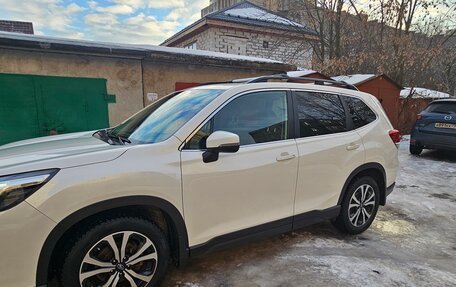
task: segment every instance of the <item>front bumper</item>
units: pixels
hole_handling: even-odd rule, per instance
[[[30,287],[36,285],[36,276],[38,260],[41,249],[48,235],[56,224],[25,201],[11,209],[1,212],[0,213],[0,286],[17,287]]]

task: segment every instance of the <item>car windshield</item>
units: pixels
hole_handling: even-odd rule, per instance
[[[456,102],[438,102],[430,104],[426,110],[428,112],[437,113],[452,114],[456,113]]]
[[[203,89],[194,89],[172,94],[150,105],[128,119],[121,124],[109,131],[109,135],[113,137],[119,137],[125,139],[134,144],[141,144],[161,142],[167,139],[178,130],[208,104],[225,90],[213,89],[201,90]]]

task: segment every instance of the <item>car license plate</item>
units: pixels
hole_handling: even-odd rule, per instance
[[[456,129],[456,124],[444,123],[435,123],[435,127],[438,128]]]

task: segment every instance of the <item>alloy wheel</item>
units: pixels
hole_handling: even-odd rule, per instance
[[[157,251],[152,241],[144,235],[140,233],[132,231],[124,231],[108,235],[92,246],[85,256],[80,266],[79,281],[82,287],[93,287],[97,286],[110,287],[144,287],[148,285],[153,278],[158,265],[158,256]]]
[[[372,215],[375,207],[375,192],[372,186],[368,184],[363,184],[356,189],[351,198],[349,204],[348,211],[349,219],[352,225],[356,227],[359,227],[364,225],[368,222]]]

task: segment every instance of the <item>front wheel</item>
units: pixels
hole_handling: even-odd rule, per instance
[[[96,286],[119,287],[144,287],[157,286],[166,272],[169,260],[169,247],[165,236],[161,230],[151,222],[137,218],[119,218],[102,222],[77,239],[71,250],[65,259],[61,276],[64,287],[83,287]]]
[[[364,232],[372,223],[376,215],[379,205],[379,188],[377,183],[372,177],[363,177],[356,180],[350,185],[342,202],[340,215],[332,222],[338,229],[345,233],[352,234],[358,234]]]

